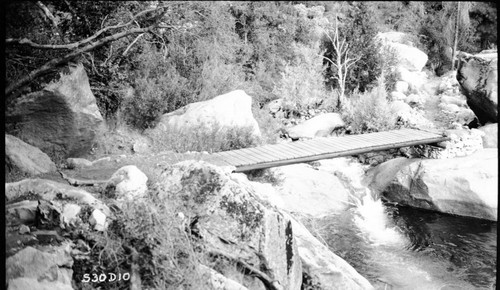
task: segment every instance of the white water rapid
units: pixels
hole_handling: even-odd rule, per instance
[[[355,198],[356,207],[354,211],[354,222],[363,233],[365,233],[367,240],[375,246],[380,245],[390,245],[403,247],[407,242],[401,231],[400,232],[396,226],[390,224],[385,208],[385,207],[380,199],[375,199],[369,190],[370,189],[366,189],[367,192],[361,199]]]
[[[470,284],[464,283],[456,277],[462,273],[446,271],[449,267],[449,262],[436,259],[424,251],[420,252],[411,250],[412,242],[406,233],[395,224],[394,220],[378,195],[373,193],[360,182],[365,172],[357,165],[345,163],[342,169],[335,171],[335,175],[349,188],[352,207],[348,218],[353,223],[341,225],[354,228],[346,229],[345,232],[354,232],[360,238],[346,237],[346,241],[340,241],[338,251],[343,252],[348,247],[347,255],[357,260],[358,268],[361,274],[368,278],[376,289],[424,289],[428,290],[455,289],[470,289]]]

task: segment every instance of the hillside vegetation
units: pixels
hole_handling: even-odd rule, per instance
[[[138,1],[115,2],[107,1],[79,2],[63,1],[19,2],[6,3],[6,65],[7,99],[11,101],[23,93],[38,90],[58,75],[55,68],[70,62],[83,62],[101,113],[110,123],[126,124],[141,130],[154,126],[159,116],[177,109],[189,103],[204,100],[237,89],[242,89],[254,98],[255,107],[260,107],[274,99],[283,98],[287,114],[296,115],[318,102],[329,111],[342,111],[345,98],[367,92],[377,85],[377,79],[384,75],[384,84],[389,90],[394,84],[394,72],[389,70],[390,57],[381,54],[374,39],[377,32],[394,31],[405,32],[411,42],[429,55],[428,68],[440,74],[451,69],[451,52],[456,37],[457,49],[473,53],[496,46],[496,4],[487,2],[464,3],[458,8],[456,2],[331,2],[327,1],[289,2],[226,2]],[[348,68],[340,69],[336,60],[338,52],[352,62]],[[335,35],[347,44],[345,54],[334,45]],[[18,86],[20,80],[35,72],[36,76]],[[39,68],[50,68],[38,73]]]

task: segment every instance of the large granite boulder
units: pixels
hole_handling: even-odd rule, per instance
[[[274,172],[283,182],[275,185],[251,182],[252,187],[257,196],[280,209],[284,216],[291,220],[293,232],[298,245],[298,251],[302,262],[303,272],[303,282],[302,289],[373,289],[372,285],[351,266],[316,238],[298,221],[292,215],[309,218],[317,218],[336,213],[345,208],[349,201],[348,192],[366,191],[361,183],[361,177],[364,171],[361,165],[347,158],[337,158],[335,159],[318,161],[314,168],[309,165],[285,166]],[[241,174],[233,174],[231,178],[237,178],[242,185],[247,178]],[[296,181],[289,182],[288,179],[296,179]],[[305,182],[304,186],[299,184]],[[303,176],[299,176],[302,171]]]
[[[51,172],[55,172],[57,169],[54,163],[47,154],[43,153],[40,149],[36,148],[9,134],[5,134],[5,153],[6,163],[24,172],[34,175]]]
[[[261,134],[257,121],[254,118],[252,112],[252,97],[248,95],[242,90],[236,90],[226,94],[220,95],[208,100],[189,104],[173,112],[165,114],[161,117],[156,129],[162,130],[171,129],[187,132],[197,127],[204,126],[210,129],[213,126],[221,130],[226,129],[250,129],[253,136],[259,138]]]
[[[294,235],[297,242],[300,256],[302,260],[304,279],[303,284],[307,286],[302,289],[375,289],[368,280],[359,274],[351,265],[328,249],[328,247],[315,238],[305,227],[290,216],[289,215],[294,231]]]
[[[260,183],[256,182],[252,185],[258,189],[258,192],[273,192],[273,194],[260,195],[262,198],[281,209],[291,213],[314,218],[319,218],[340,212],[346,209],[349,204],[349,192],[334,173],[315,168],[307,164],[296,164],[269,169],[279,180],[279,184],[272,185],[268,183]]]
[[[273,208],[268,206],[255,195],[253,187],[249,184],[243,184],[239,181],[232,178],[229,170],[225,170],[204,162],[191,161],[182,162],[166,168],[158,180],[159,195],[179,205],[179,210],[186,215],[186,219],[191,221],[191,226],[205,242],[206,252],[215,254],[220,253],[234,260],[240,260],[254,268],[258,269],[273,280],[273,285],[279,289],[300,289],[302,278],[302,267],[292,226],[291,221]],[[221,273],[231,279],[231,273]],[[248,287],[246,279],[242,285]],[[266,289],[262,283],[261,288]]]
[[[460,88],[467,98],[467,103],[482,124],[489,123],[498,123],[498,79],[497,64],[498,56],[496,51],[493,53],[483,53],[472,55],[464,53],[460,53],[458,57],[459,61],[457,72],[457,79],[460,85]]]
[[[397,158],[386,162],[372,169],[367,176],[367,182],[374,191],[381,193],[390,201],[404,205],[458,215],[497,221],[498,195],[498,149],[484,149],[468,156],[449,159],[415,159]]]
[[[413,46],[412,42],[406,41],[405,34],[398,32],[387,32],[385,33],[378,33],[376,37],[378,41],[382,44],[381,50],[385,53],[389,53],[393,54],[396,59],[398,63],[398,67],[401,67],[409,71],[416,72],[420,72],[427,62],[428,56],[423,52],[417,48]]]
[[[288,135],[293,139],[303,138],[326,137],[330,135],[335,129],[344,127],[345,125],[339,113],[326,113],[314,117],[300,124],[288,129]]]
[[[96,103],[95,97],[91,91],[88,78],[82,64],[69,68],[68,74],[62,74],[59,80],[48,85],[43,90],[25,95],[16,100],[6,111],[6,131],[47,153],[53,160],[58,161],[68,157],[79,157],[87,153],[91,148],[95,136],[103,120]]]

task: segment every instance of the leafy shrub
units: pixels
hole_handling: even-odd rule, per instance
[[[294,48],[297,54],[296,58],[293,62],[286,65],[282,74],[282,79],[275,87],[273,93],[283,99],[282,109],[287,112],[293,115],[300,115],[300,112],[317,106],[326,95],[326,91],[324,81],[324,74],[323,59],[319,50],[319,44],[314,47],[310,47],[298,44]]]
[[[369,92],[362,93],[356,92],[348,99],[342,111],[343,118],[350,128],[351,132],[356,133],[374,132],[390,130],[395,128],[397,118],[395,113],[390,109],[388,100],[387,99],[387,92],[385,88],[384,78],[383,75],[378,79],[378,85]]]
[[[134,88],[134,94],[124,100],[120,110],[126,122],[134,127],[142,129],[148,128],[153,126],[156,119],[163,113],[172,111],[193,101],[189,97],[190,91],[187,80],[179,74],[168,58],[163,57],[160,51],[153,47],[147,46],[145,50],[138,56],[136,71],[132,78],[132,85]]]
[[[380,59],[381,69],[381,74],[383,75],[385,86],[386,91],[390,92],[394,90],[396,82],[399,80],[399,74],[396,69],[399,62],[396,55],[395,50],[389,47],[385,47],[379,51],[378,55]]]
[[[358,57],[359,59],[351,68],[346,80],[346,92],[352,92],[357,89],[362,92],[366,91],[373,87],[376,80],[382,72],[382,62],[379,52],[379,44],[374,40],[377,33],[377,24],[370,7],[370,3],[366,2],[359,2],[352,5],[348,20],[343,23],[339,23],[340,39],[345,39],[349,46],[349,55],[353,57]],[[339,86],[335,82],[331,82],[336,74],[336,70],[333,66],[329,66],[327,73],[327,77],[330,81],[329,85],[335,88]],[[335,51],[331,43],[327,42],[325,44],[326,50],[325,56],[331,59],[335,59]]]
[[[262,137],[261,138],[262,143],[267,144],[276,144],[280,137],[280,133],[283,129],[283,125],[279,122],[277,118],[274,118],[265,108],[261,109],[256,106],[252,106],[253,114],[260,128]]]
[[[190,128],[189,130],[182,130],[174,128],[167,128],[163,130],[158,129],[146,132],[146,135],[152,139],[153,147],[155,151],[163,151],[170,150],[181,153],[190,151],[203,152],[201,151],[215,152],[231,150],[255,146],[261,142],[254,136],[252,127],[236,128],[224,128],[216,123],[211,124],[205,124]]]
[[[210,59],[203,64],[203,67],[200,80],[199,79],[201,89],[198,99],[200,101],[211,99],[216,96],[238,89],[243,89],[244,77],[241,67],[237,64],[226,64],[218,60]]]
[[[96,267],[105,273],[130,273],[132,279],[136,279],[144,289],[202,289],[204,280],[198,270],[198,265],[204,262],[204,254],[202,248],[195,240],[191,239],[185,227],[189,222],[184,221],[176,215],[177,209],[175,205],[156,194],[151,189],[146,198],[123,203],[105,233],[93,233],[91,240],[91,259],[94,265],[79,264],[77,269],[85,271],[87,267]],[[103,289],[128,289],[130,281],[121,280],[113,283],[91,283],[93,287]],[[84,275],[76,271],[76,281],[81,281],[77,275]],[[95,269],[88,268],[86,273],[95,272]]]

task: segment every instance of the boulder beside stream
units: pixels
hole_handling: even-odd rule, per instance
[[[381,194],[388,200],[403,205],[457,215],[497,221],[498,195],[498,152],[496,148],[486,148],[467,156],[448,159],[415,159],[397,158],[386,162],[372,169],[367,175],[367,182],[372,189]]]

